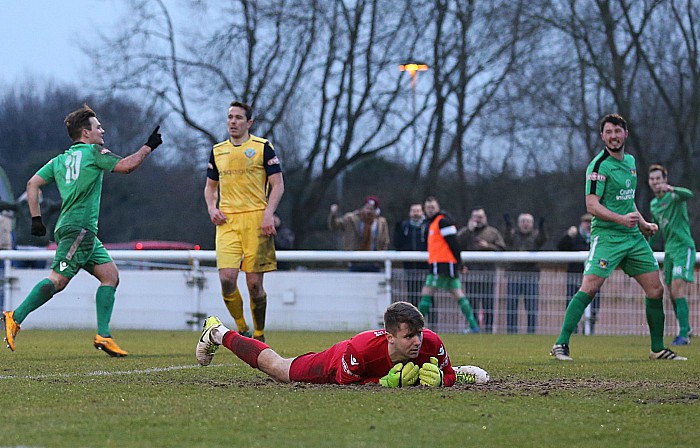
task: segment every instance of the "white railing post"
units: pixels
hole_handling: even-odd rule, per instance
[[[325,272],[319,269],[318,274],[301,269],[278,276],[275,300],[279,300],[277,312],[282,309],[280,325],[298,328],[317,328],[323,317],[310,316],[309,309],[327,306],[326,310],[332,313],[357,303],[353,299],[362,299],[363,307],[358,315],[375,321],[382,316],[385,308],[393,299],[393,280],[401,275],[401,270],[393,271],[393,262],[427,262],[427,252],[399,251],[281,251],[277,252],[278,260],[304,264],[356,262],[383,263],[384,273],[353,274],[347,277],[357,282],[348,286],[340,271]],[[128,274],[133,273],[128,268],[124,270],[124,292],[131,286],[131,298],[138,309],[148,309],[141,300],[151,292],[156,300],[162,301],[174,294],[179,300],[177,306],[170,310],[157,309],[163,311],[163,322],[167,322],[168,328],[198,328],[203,313],[219,308],[218,312],[227,312],[221,303],[205,303],[207,282],[218,282],[214,267],[209,265],[217,260],[215,251],[159,250],[110,250],[114,261],[134,261],[147,270],[151,264],[159,269],[155,262],[165,263],[170,273],[153,273],[158,280],[145,281],[143,275],[134,275],[127,281]],[[566,273],[563,269],[566,263],[584,261],[588,253],[550,251],[528,252],[495,252],[465,251],[460,254],[464,263],[494,263],[497,267],[494,279],[493,323],[495,332],[506,320],[503,311],[503,264],[510,262],[539,262],[551,275],[540,277],[540,305],[538,313],[537,333],[554,333],[559,331],[565,310]],[[619,301],[606,301],[598,313],[591,307],[584,312],[582,333],[621,334],[637,334],[639,325],[630,315],[640,311],[635,307],[631,309],[629,303],[638,303],[636,289],[628,287],[628,279],[618,271],[619,276],[612,276],[605,287]],[[39,272],[14,268],[11,262],[15,260],[48,260],[53,258],[55,251],[0,250],[0,261],[5,268],[4,309],[12,309],[16,304],[13,295],[21,296],[28,293],[34,285]],[[94,295],[93,289],[72,293],[78,288],[89,285],[78,277],[65,297],[70,300],[51,301],[51,312],[71,316],[79,309],[89,314],[91,324],[94,311],[85,306],[89,301],[78,301],[80,297]],[[447,328],[460,327],[464,324],[458,309],[454,307],[447,315],[456,320],[441,322]],[[339,328],[349,328],[357,322],[342,315],[337,321]],[[37,321],[46,328],[51,328],[53,315],[40,318],[37,314]],[[324,294],[332,296],[337,292],[345,301],[328,300]],[[335,279],[345,289],[333,291]],[[663,262],[663,253],[655,253],[656,260]],[[310,287],[323,275],[332,280],[319,279],[317,287]],[[676,330],[667,324],[666,333]],[[326,287],[328,291],[319,295],[318,291]],[[128,319],[125,325],[132,325],[133,319]]]
[[[10,273],[11,267],[11,261],[8,257],[3,260],[4,265],[3,280],[3,302],[2,306],[3,310],[10,310],[12,305]]]
[[[200,258],[194,257],[189,259],[191,262],[191,267],[188,272],[186,281],[187,285],[193,288],[192,294],[195,310],[189,313],[192,317],[187,322],[193,330],[198,330],[203,318],[206,317],[202,312],[202,291],[205,285],[206,279],[200,268]]]
[[[392,263],[391,259],[384,260],[385,276],[385,288],[386,306],[389,306],[392,302],[392,295],[393,291],[392,286]],[[384,309],[381,309],[379,315],[383,315]]]
[[[585,307],[583,320],[584,324],[584,334],[586,335],[590,335],[591,333],[591,305],[593,304],[589,304],[586,308]]]

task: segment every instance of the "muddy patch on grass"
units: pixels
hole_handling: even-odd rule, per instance
[[[493,393],[505,396],[546,396],[550,394],[558,394],[570,392],[598,394],[603,393],[614,395],[634,395],[639,393],[643,394],[647,391],[662,392],[670,394],[668,398],[649,400],[649,402],[664,403],[675,403],[679,402],[692,403],[700,402],[700,383],[690,382],[673,382],[629,381],[588,378],[577,379],[565,378],[554,378],[547,380],[524,380],[516,378],[496,378],[485,384],[457,384],[445,390],[481,393]],[[282,387],[298,390],[348,389],[362,391],[392,391],[399,392],[401,389],[386,389],[373,384],[359,385],[340,385],[298,383],[282,384],[268,378],[254,380],[206,381],[206,385],[216,388],[259,388]],[[428,389],[425,385],[416,387]]]

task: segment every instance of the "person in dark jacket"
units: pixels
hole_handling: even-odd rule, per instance
[[[47,227],[47,231],[45,235],[38,236],[31,233],[32,217],[29,208],[26,191],[24,192],[15,203],[7,203],[0,200],[0,210],[10,210],[14,211],[15,217],[15,248],[18,250],[46,250],[48,247],[53,237],[53,227],[55,224],[61,208],[61,201],[56,201],[46,198],[40,193],[39,200],[43,221]],[[12,265],[18,268],[46,269],[47,261],[41,260],[15,260]]]
[[[276,231],[276,235],[274,236],[275,248],[277,250],[294,250],[295,235],[294,233],[290,228],[286,226],[277,213],[274,213],[273,218]],[[288,262],[277,262],[277,270],[290,270],[292,265]]]
[[[418,203],[410,205],[408,219],[403,220],[395,226],[394,235],[394,246],[397,251],[427,251],[427,222],[424,215],[422,205]],[[420,299],[420,293],[423,282],[428,269],[428,263],[417,261],[403,262],[405,278],[406,292],[406,301],[418,307]]]
[[[557,250],[562,251],[588,251],[590,247],[590,241],[592,214],[586,213],[580,217],[580,222],[579,226],[572,226],[568,228],[566,234],[561,238],[557,244]],[[582,262],[570,262],[567,267],[567,280],[566,295],[567,299],[566,304],[568,306],[571,297],[577,292],[582,280],[584,267]],[[594,327],[600,305],[599,293],[590,304],[591,310],[590,329],[592,335],[594,331]]]
[[[507,330],[509,334],[518,333],[518,308],[519,296],[523,296],[528,318],[527,333],[535,333],[537,320],[539,293],[539,267],[537,263],[527,262],[513,262],[506,267],[508,283],[507,288]],[[507,251],[535,251],[540,250],[547,240],[547,236],[544,226],[544,218],[540,218],[538,228],[534,228],[534,217],[528,213],[521,213],[518,217],[517,227],[513,228],[508,215],[504,216],[506,225],[504,235]]]
[[[481,329],[487,333],[493,333],[494,291],[496,267],[494,263],[469,263],[467,267],[469,272],[466,282],[466,292],[473,305],[475,314],[478,315],[480,309],[482,316]],[[500,232],[494,227],[489,225],[486,213],[483,207],[479,206],[473,208],[467,225],[459,230],[457,236],[461,251],[503,251],[505,247],[505,242]]]

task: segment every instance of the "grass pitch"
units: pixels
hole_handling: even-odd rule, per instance
[[[436,447],[440,446],[597,447],[694,446],[700,438],[700,340],[675,351],[690,358],[687,362],[648,361],[648,337],[573,336],[571,347],[574,363],[556,362],[547,355],[555,337],[534,335],[442,335],[453,364],[475,364],[489,371],[492,381],[485,385],[459,385],[453,388],[426,388],[386,389],[376,386],[318,386],[302,384],[279,385],[248,366],[222,347],[209,368],[198,368],[193,352],[199,333],[156,331],[119,331],[115,335],[120,345],[132,354],[126,358],[110,358],[92,347],[93,332],[23,330],[16,341],[17,351],[0,350],[0,446],[90,447],[261,446]],[[268,332],[268,343],[285,357],[321,350],[352,333]]]

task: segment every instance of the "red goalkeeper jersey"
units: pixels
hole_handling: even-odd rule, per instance
[[[375,330],[360,333],[349,340],[342,341],[319,353],[311,353],[299,356],[293,362],[290,369],[290,380],[295,381],[322,384],[378,383],[379,379],[387,374],[394,364],[389,357],[388,350],[388,343],[385,330]],[[410,361],[419,366],[430,361],[430,357],[438,358],[438,365],[444,374],[443,380],[444,386],[452,386],[455,382],[455,374],[444,346],[438,335],[429,329],[423,329],[423,340],[418,357]]]

